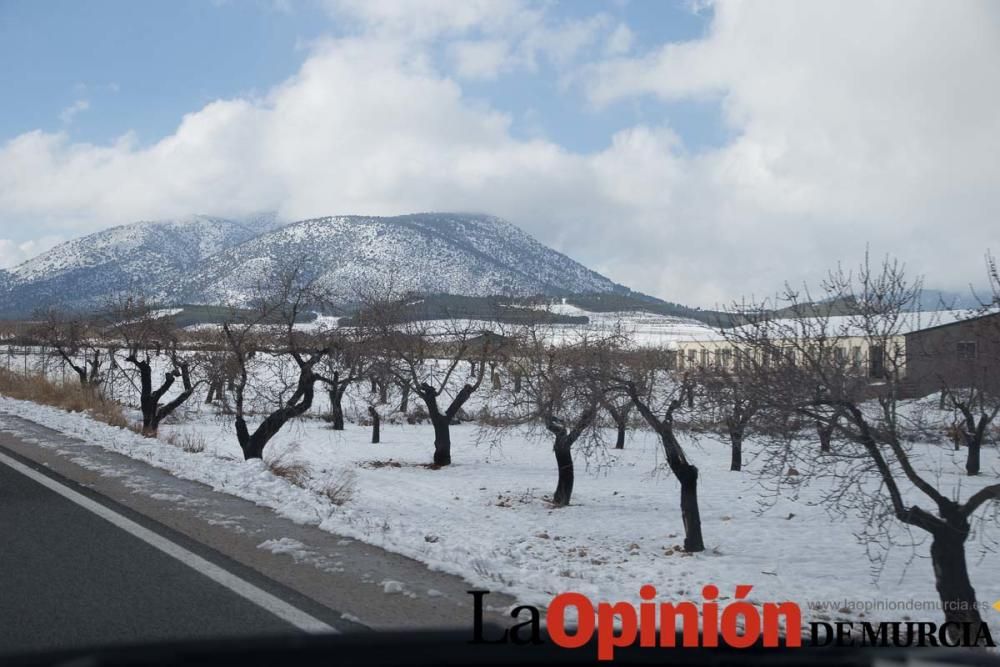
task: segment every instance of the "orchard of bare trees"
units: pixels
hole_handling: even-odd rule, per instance
[[[965,554],[970,534],[995,528],[1000,482],[985,480],[970,492],[941,484],[932,453],[945,448],[964,447],[967,475],[996,479],[997,470],[982,468],[982,450],[996,446],[1000,391],[996,373],[1000,338],[1000,277],[994,257],[986,258],[990,292],[981,296],[981,308],[965,317],[981,323],[982,339],[973,351],[963,339],[960,363],[923,382],[935,388],[931,396],[913,394],[914,351],[901,345],[911,328],[921,285],[892,260],[833,271],[815,291],[789,288],[773,299],[733,306],[741,325],[716,331],[703,346],[697,340],[671,346],[645,346],[624,326],[585,329],[530,321],[405,318],[402,307],[415,297],[383,289],[356,289],[353,316],[342,326],[304,326],[309,312],[336,312],[330,291],[301,267],[260,284],[249,307],[231,308],[218,326],[189,331],[176,328],[141,294],[122,294],[93,317],[51,310],[38,314],[28,343],[63,365],[87,391],[109,393],[137,411],[137,430],[148,437],[196,404],[211,406],[246,460],[263,459],[276,435],[297,420],[319,418],[340,432],[353,421],[370,429],[374,447],[387,419],[408,424],[412,446],[426,452],[427,466],[447,476],[453,463],[453,426],[473,421],[485,446],[498,447],[513,433],[527,434],[552,451],[550,504],[554,509],[571,505],[580,483],[577,466],[629,446],[629,435],[642,429],[655,434],[659,450],[651,463],[676,480],[676,497],[663,499],[662,525],[680,527],[685,552],[702,552],[714,539],[703,530],[700,496],[705,447],[725,448],[730,475],[757,475],[764,486],[782,494],[789,476],[834,482],[826,500],[833,512],[852,522],[876,564],[891,547],[917,548],[925,535],[946,620],[981,622]],[[927,359],[945,351],[924,349]]]

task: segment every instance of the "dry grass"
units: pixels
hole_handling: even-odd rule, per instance
[[[172,433],[164,438],[165,441],[172,445],[190,453],[200,453],[204,451],[206,446],[204,438],[200,435],[189,433]]]
[[[334,474],[324,486],[321,493],[335,505],[340,506],[352,499],[355,493],[357,484],[357,474],[354,470],[345,468]]]
[[[30,401],[59,408],[71,412],[84,412],[101,421],[116,427],[124,428],[129,427],[129,422],[125,415],[121,405],[104,397],[98,388],[86,387],[74,382],[55,383],[40,375],[24,375],[0,369],[0,394],[17,399]]]
[[[309,478],[309,469],[303,464],[293,460],[293,459],[299,448],[295,442],[276,455],[264,461],[273,474],[284,479],[294,485],[302,487],[305,487]]]

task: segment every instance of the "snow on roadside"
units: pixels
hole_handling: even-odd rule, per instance
[[[709,440],[693,446],[692,456],[701,468],[700,494],[707,552],[683,554],[677,483],[657,467],[659,447],[650,433],[638,430],[624,451],[610,451],[601,466],[579,462],[573,506],[555,510],[544,500],[556,483],[550,442],[513,437],[499,449],[477,444],[474,426],[457,426],[453,433],[453,465],[440,471],[425,467],[431,452],[429,426],[384,425],[381,445],[369,444],[367,428],[349,424],[344,432],[331,431],[319,420],[303,420],[282,431],[269,446],[269,456],[280,455],[307,466],[312,477],[305,489],[272,474],[263,462],[242,462],[230,424],[205,415],[163,427],[163,435],[192,434],[206,441],[205,452],[193,453],[74,413],[0,397],[0,410],[35,422],[272,509],[282,516],[412,557],[436,569],[465,577],[474,586],[512,593],[522,602],[545,605],[556,592],[577,591],[596,599],[637,601],[640,585],[655,584],[662,600],[699,599],[702,585],[715,583],[726,597],[740,584],[753,584],[752,600],[796,600],[808,619],[857,618],[857,611],[809,612],[808,601],[874,602],[888,600],[937,601],[925,541],[914,553],[902,547],[893,552],[878,581],[874,581],[864,548],[853,538],[859,519],[837,522],[815,503],[825,491],[820,483],[802,489],[800,500],[779,499],[771,510],[758,514],[760,492],[754,475],[729,472],[727,448]],[[1000,558],[981,558],[970,539],[969,558],[973,581],[983,600],[1000,598]],[[351,469],[357,477],[353,495],[344,505],[335,505],[322,494],[324,483]],[[994,447],[985,452],[983,483],[995,480],[999,461]],[[294,554],[297,545],[276,536],[260,547]],[[938,613],[912,612],[914,620],[936,620]],[[0,429],[16,432],[18,427],[0,416]],[[960,461],[946,460],[959,481]],[[901,612],[884,612],[882,620],[899,620]],[[867,613],[864,618],[878,620],[879,613]],[[383,582],[388,594],[398,587]]]

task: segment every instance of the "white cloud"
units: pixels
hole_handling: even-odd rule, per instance
[[[634,34],[627,24],[620,22],[607,39],[605,47],[605,53],[610,56],[617,56],[625,54],[631,49],[634,38]]]
[[[55,246],[63,241],[63,237],[55,236],[47,236],[43,238],[20,242],[9,239],[0,239],[0,269],[10,268]]]
[[[62,110],[59,117],[63,124],[69,124],[72,122],[76,115],[89,109],[90,107],[90,102],[86,99],[77,99],[69,106]]]
[[[641,96],[665,99],[718,98],[734,139],[716,149],[691,153],[667,125],[654,123],[619,131],[604,150],[581,155],[544,139],[518,140],[510,133],[511,117],[465,97],[460,83],[432,59],[431,36],[473,44],[507,41],[517,67],[530,67],[536,54],[569,69],[585,43],[602,50],[614,25],[602,15],[559,26],[518,3],[456,3],[413,19],[408,3],[365,3],[357,8],[358,36],[317,44],[298,73],[260,99],[219,100],[185,116],[174,133],[150,147],[139,147],[129,134],[109,145],[74,144],[64,133],[30,132],[0,146],[0,226],[27,234],[69,236],[137,219],[205,212],[232,214],[275,208],[290,219],[339,213],[386,214],[431,210],[482,210],[507,217],[536,236],[625,284],[672,300],[707,305],[749,292],[768,293],[784,280],[815,276],[839,259],[855,260],[870,240],[875,251],[895,251],[940,287],[959,287],[979,277],[983,246],[1000,247],[995,221],[1000,219],[1000,125],[996,5],[928,3],[905,13],[876,3],[824,5],[816,3],[718,4],[711,29],[704,38],[631,58],[615,57],[588,67],[577,80],[594,105],[612,105]],[[498,56],[457,62],[459,74],[485,76],[504,68]],[[533,35],[559,31],[558,45],[532,36],[511,44],[509,25],[533,25]]]
[[[451,46],[451,55],[454,61],[457,74],[461,77],[467,79],[492,79],[511,65],[511,56],[508,43],[503,40],[462,40],[454,42]]]

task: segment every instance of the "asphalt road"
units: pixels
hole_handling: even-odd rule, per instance
[[[291,624],[182,562],[0,461],[0,654],[50,649],[162,640],[231,637],[302,632]]]

